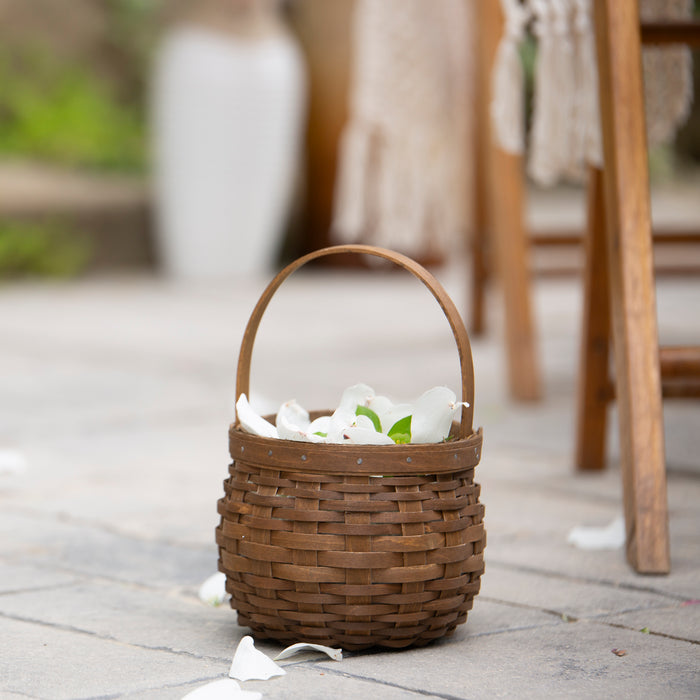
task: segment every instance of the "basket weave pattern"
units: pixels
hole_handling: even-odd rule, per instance
[[[474,482],[474,469],[480,458],[482,434],[471,430],[471,412],[455,425],[451,441],[428,445],[339,445],[293,442],[250,435],[234,424],[228,432],[232,462],[217,509],[222,519],[215,535],[220,552],[219,569],[226,573],[232,607],[238,611],[238,623],[251,628],[255,636],[291,643],[302,641],[343,647],[351,651],[373,646],[400,647],[425,644],[451,633],[465,620],[480,586],[486,535],[483,524],[484,507],[479,502],[480,486]],[[247,349],[244,335],[243,369],[239,360],[238,395],[247,388],[252,338]],[[462,395],[472,398],[471,352],[465,375],[471,382]],[[361,246],[343,246],[343,250],[376,253]],[[261,310],[251,332],[254,337]],[[460,344],[460,358],[464,371],[465,363]]]

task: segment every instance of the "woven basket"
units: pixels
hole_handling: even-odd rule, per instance
[[[472,479],[483,445],[481,431],[473,432],[473,369],[469,339],[458,312],[439,282],[429,272],[405,256],[370,246],[352,245],[322,249],[297,260],[279,273],[266,289],[251,316],[243,338],[237,373],[237,396],[248,391],[252,348],[260,320],[274,292],[295,269],[318,257],[340,253],[363,253],[385,258],[408,270],[428,287],[444,311],[457,341],[462,381],[462,400],[471,404],[453,426],[453,440],[437,444],[373,445],[343,445],[297,442],[252,436],[232,425],[228,434],[232,461],[218,508],[221,520],[215,536],[219,549],[219,569],[226,574],[232,607],[238,611],[239,625],[250,627],[256,637],[288,642],[306,641],[357,650],[373,646],[398,647],[422,645],[453,632],[465,620],[480,586],[485,542],[480,487]]]

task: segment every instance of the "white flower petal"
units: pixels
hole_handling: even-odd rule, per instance
[[[266,655],[255,648],[253,638],[247,635],[242,638],[236,650],[229,673],[229,677],[242,681],[251,680],[266,680],[274,676],[283,675],[287,673]]]
[[[316,651],[327,655],[333,660],[338,661],[342,661],[342,649],[337,649],[322,645],[307,643],[296,643],[286,648],[276,656],[273,660],[276,661],[285,659],[295,654],[306,651]]]
[[[183,697],[182,700],[262,700],[262,694],[258,692],[242,690],[237,682],[229,678],[226,678],[211,682],[192,691]]]
[[[379,413],[378,415],[384,432],[388,432],[398,421],[414,413],[414,407],[412,404],[405,403],[393,405],[383,413]]]
[[[393,445],[394,441],[384,433],[379,433],[372,427],[371,429],[356,427],[348,427],[343,431],[344,443],[349,444],[355,444],[378,445],[388,444]]]
[[[14,449],[0,449],[0,474],[20,474],[26,470],[26,460],[24,455],[21,451]]]
[[[312,442],[316,443],[327,442],[326,438],[312,433],[307,428],[303,429],[296,425],[292,424],[283,416],[281,418],[278,414],[277,423],[277,428],[279,436],[282,440],[287,440],[305,442]]]
[[[288,424],[294,426],[300,430],[306,431],[309,427],[310,423],[309,413],[293,399],[282,404],[278,411],[276,420],[278,427],[281,420],[285,421]]]
[[[355,417],[353,424],[348,427],[355,427],[364,429],[373,430],[377,432],[373,422],[368,416],[360,415]]]
[[[201,601],[215,607],[223,603],[229,596],[226,591],[226,574],[217,572],[205,580],[199,588],[198,595]]]
[[[581,549],[588,550],[613,550],[621,548],[624,544],[626,539],[625,524],[624,518],[621,516],[612,521],[608,526],[602,527],[578,526],[572,529],[567,538],[567,542]]]
[[[461,404],[457,403],[455,393],[446,387],[435,387],[425,392],[415,403],[411,426],[411,443],[433,443],[440,442],[448,437],[453,419]]]
[[[252,434],[270,438],[278,438],[278,431],[274,426],[259,415],[252,409],[247,399],[246,395],[242,392],[236,404],[236,409],[239,423],[244,431]]]
[[[341,397],[339,409],[350,409],[354,415],[355,410],[358,405],[366,406],[368,401],[376,395],[372,388],[365,384],[360,383],[352,386],[345,389]]]
[[[331,416],[322,416],[312,421],[308,428],[309,432],[313,433],[318,432],[328,433],[332,428],[332,421]]]
[[[338,407],[332,417],[336,424],[351,425],[354,420],[356,413],[357,405],[367,406],[368,402],[375,394],[374,390],[366,384],[357,384],[345,389],[343,393]]]

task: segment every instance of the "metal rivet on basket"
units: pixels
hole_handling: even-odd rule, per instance
[[[362,458],[358,458],[357,460],[357,464],[359,465],[362,464],[363,461]]]
[[[458,459],[458,455],[456,452],[454,455],[454,459],[456,460]]]
[[[411,457],[407,457],[406,460],[407,463],[411,463],[412,462],[412,458]]]
[[[302,461],[306,461],[307,457],[304,453],[302,456],[301,454],[301,459]]]
[[[244,448],[245,450],[244,446],[241,446],[241,452],[244,452]]]
[[[273,453],[272,450],[269,450],[268,452],[268,456],[272,456]]]

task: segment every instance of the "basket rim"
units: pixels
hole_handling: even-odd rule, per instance
[[[253,465],[259,468],[320,474],[357,475],[390,475],[441,474],[459,472],[475,468],[479,463],[482,449],[483,431],[479,428],[466,438],[460,438],[440,443],[417,443],[386,445],[352,445],[295,441],[258,436],[245,432],[233,423],[229,426],[229,452],[233,460]]]

